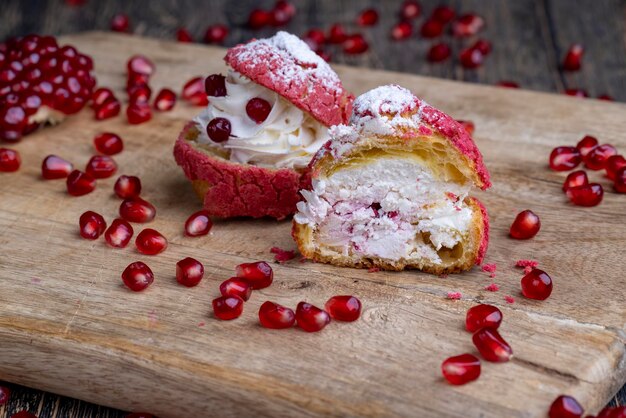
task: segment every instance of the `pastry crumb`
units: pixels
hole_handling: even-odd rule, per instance
[[[510,295],[506,295],[504,298],[507,303],[511,304],[515,303],[515,299],[511,296]]]
[[[517,260],[517,261],[515,265],[517,267],[528,267],[535,268],[538,266],[538,262],[536,260],[526,259],[520,259],[522,260]]]
[[[499,286],[495,283],[491,283],[491,284],[485,287],[484,289],[488,291],[494,292],[499,290]]]
[[[447,295],[447,299],[456,300],[457,300],[461,299],[462,295],[461,292],[448,292]]]
[[[295,258],[295,251],[291,250],[285,250],[278,247],[272,247],[270,250],[271,253],[275,254],[274,258],[276,262],[280,263],[284,263],[294,258]]]

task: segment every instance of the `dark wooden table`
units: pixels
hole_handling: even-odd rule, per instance
[[[477,12],[486,20],[486,28],[480,35],[493,43],[493,49],[484,66],[476,70],[463,70],[455,57],[468,42],[444,36],[454,50],[453,59],[434,65],[427,62],[425,55],[432,42],[414,36],[406,41],[394,42],[389,39],[390,28],[396,21],[401,0],[292,0],[298,10],[294,19],[283,29],[302,36],[310,28],[327,28],[334,23],[342,23],[350,31],[362,32],[370,44],[370,52],[356,56],[346,56],[336,47],[328,49],[334,62],[489,84],[505,80],[516,81],[523,88],[553,92],[563,92],[567,89],[585,89],[591,98],[606,94],[626,103],[626,0],[463,0],[445,1],[459,12]],[[154,0],[150,1],[88,0],[82,6],[69,6],[64,0],[0,0],[0,39],[32,32],[58,35],[86,30],[109,28],[111,16],[121,12],[131,17],[132,33],[174,40],[177,27],[186,27],[197,41],[201,41],[207,26],[222,22],[231,28],[224,46],[230,46],[253,37],[270,36],[277,29],[271,28],[253,31],[245,27],[248,15],[254,7],[271,8],[274,0],[214,0],[202,2],[191,0]],[[8,404],[0,407],[0,417],[8,417],[15,412],[26,409],[42,418],[57,417],[124,417],[123,412],[52,394],[9,384],[13,392]],[[559,64],[571,43],[580,43],[586,48],[582,71],[571,73],[562,71]],[[370,28],[359,28],[354,22],[359,11],[369,6],[376,7],[380,13],[379,24]],[[423,12],[416,26],[416,33],[424,19],[441,0],[421,0]],[[619,405],[626,404],[626,386],[610,403]]]

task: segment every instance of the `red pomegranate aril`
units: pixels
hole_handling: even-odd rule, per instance
[[[148,75],[137,73],[128,73],[127,79],[126,90],[129,91],[134,87],[140,85],[148,85],[150,77]]]
[[[576,146],[580,152],[583,158],[587,156],[592,149],[599,145],[597,138],[587,135],[578,142]]]
[[[53,155],[49,155],[43,160],[42,165],[42,178],[48,180],[66,178],[73,170],[73,165],[66,160],[60,157]]]
[[[567,171],[576,168],[582,160],[581,152],[576,147],[568,146],[560,146],[553,149],[550,155],[549,164],[551,169],[557,171]]]
[[[82,237],[89,240],[94,240],[100,237],[105,231],[107,226],[105,221],[101,214],[91,211],[87,211],[80,216],[79,221],[79,232]]]
[[[186,28],[178,28],[176,32],[176,38],[178,42],[185,43],[192,43],[193,41],[192,35],[190,33]]]
[[[4,405],[7,403],[10,398],[11,393],[11,389],[9,387],[2,385],[0,385],[0,405]]]
[[[22,410],[11,415],[10,418],[38,418],[35,414],[28,412],[30,411]]]
[[[334,24],[329,28],[328,42],[332,44],[340,44],[344,42],[348,37],[346,32],[344,28],[341,24]]]
[[[617,150],[612,145],[608,144],[604,144],[593,148],[589,152],[584,159],[585,167],[592,170],[600,170],[605,168],[607,164],[609,157],[617,155]]]
[[[197,285],[202,279],[204,275],[204,266],[197,260],[193,258],[188,257],[176,263],[176,278],[177,282],[187,287],[193,287]]]
[[[326,37],[324,33],[321,29],[310,29],[304,36],[303,38],[312,40],[318,47],[320,47],[325,44],[326,40]]]
[[[617,171],[615,177],[614,184],[614,188],[616,192],[621,193],[626,193],[626,167],[625,167],[618,170]]]
[[[297,305],[296,314],[297,326],[307,332],[316,332],[322,330],[331,320],[330,315],[325,311],[311,304],[305,302],[301,302]]]
[[[27,116],[25,110],[19,105],[0,107],[0,138],[11,142],[15,142],[21,139],[23,131],[27,124]]]
[[[407,21],[401,21],[394,25],[391,30],[391,38],[395,40],[403,40],[408,38],[412,35],[413,28],[411,23]]]
[[[127,63],[127,69],[129,73],[141,74],[149,77],[154,74],[155,70],[155,66],[153,62],[145,56],[141,55],[135,55],[130,58]]]
[[[237,296],[245,301],[249,300],[252,293],[253,288],[249,281],[243,278],[237,277],[231,277],[231,278],[221,283],[219,288],[220,292],[223,296]]]
[[[475,130],[475,126],[473,122],[468,120],[458,120],[457,122],[462,125],[465,130],[469,135],[473,135],[473,134]]]
[[[101,120],[108,119],[116,116],[120,113],[121,107],[120,101],[113,97],[106,101],[101,105],[95,108],[95,120]]]
[[[569,71],[578,71],[581,67],[582,57],[584,52],[584,48],[579,44],[573,44],[569,49],[563,61],[562,66],[564,70]]]
[[[201,77],[195,77],[188,81],[184,86],[182,92],[181,97],[192,104],[196,106],[205,106],[208,104],[208,100],[204,84],[204,79]]]
[[[473,48],[479,50],[484,56],[489,55],[492,49],[492,43],[484,39],[480,39],[476,41],[472,47]]]
[[[555,399],[551,406],[549,410],[549,418],[581,418],[584,412],[584,410],[575,398],[565,395],[561,395]]]
[[[442,5],[435,8],[432,14],[432,18],[439,21],[444,24],[451,22],[456,16],[455,10],[448,6]]]
[[[150,203],[138,197],[128,198],[121,203],[119,211],[121,217],[129,222],[144,223],[152,221],[156,215],[156,208]]]
[[[598,100],[609,101],[615,101],[614,97],[613,97],[610,95],[606,94],[602,94],[597,97]]]
[[[375,25],[378,21],[379,17],[378,10],[371,8],[362,11],[357,18],[357,24],[360,26],[371,26]]]
[[[236,266],[236,276],[248,280],[254,290],[269,287],[273,281],[273,271],[271,267],[267,262],[259,261],[260,262],[244,263]]]
[[[552,281],[549,275],[540,269],[533,269],[521,279],[521,284],[522,294],[527,298],[537,300],[545,300],[550,296],[553,286]]]
[[[141,231],[137,236],[135,242],[137,248],[140,253],[147,255],[156,255],[162,252],[167,249],[168,243],[167,239],[163,235],[157,231],[150,228],[148,228]]]
[[[332,319],[342,321],[349,322],[356,321],[360,316],[362,307],[359,299],[353,296],[346,295],[332,296],[325,304],[325,309]]]
[[[246,112],[249,118],[256,122],[257,124],[261,124],[266,120],[272,109],[272,107],[269,102],[261,98],[256,97],[249,100],[246,106]]]
[[[496,306],[485,304],[479,304],[469,309],[466,314],[466,330],[473,333],[482,328],[488,327],[494,329],[499,328],[503,318],[502,312]]]
[[[452,24],[452,32],[454,36],[459,37],[468,37],[477,34],[484,26],[484,20],[479,16],[473,13],[469,13],[461,16],[455,20]]]
[[[122,199],[134,198],[139,196],[142,188],[140,179],[138,177],[134,176],[121,175],[117,180],[114,186],[114,191],[116,195]]]
[[[225,25],[220,24],[216,24],[208,27],[205,33],[204,39],[205,43],[214,44],[222,44],[227,36],[229,31]]]
[[[273,10],[272,8],[271,15],[270,24],[273,26],[278,27],[286,25],[292,18],[295,14],[296,10],[294,5],[284,0],[280,0],[275,3]]]
[[[601,185],[597,183],[592,183],[585,185],[567,189],[566,194],[572,203],[579,206],[590,207],[598,205],[603,200],[603,189]]]
[[[214,314],[217,319],[224,320],[230,320],[238,318],[242,314],[244,303],[242,299],[237,296],[222,296],[213,300],[212,303]]]
[[[626,418],[626,405],[621,406],[613,407],[606,407],[602,409],[596,418]],[[585,417],[588,418],[595,418],[590,416]]]
[[[164,88],[157,93],[154,103],[154,108],[160,111],[168,111],[172,109],[175,105],[176,101],[176,93],[170,89]]]
[[[143,83],[138,83],[140,84],[135,84],[127,88],[129,99],[129,103],[134,104],[141,104],[143,105],[148,103],[150,99],[152,92],[150,88],[147,84]]]
[[[152,284],[154,280],[154,276],[152,270],[144,263],[140,261],[129,264],[122,274],[122,279],[125,285],[131,290],[137,292],[142,291]]]
[[[437,37],[441,35],[443,31],[443,24],[435,19],[430,19],[425,21],[421,27],[420,32],[421,36],[425,38],[433,38]]]
[[[220,74],[213,74],[208,76],[205,80],[205,91],[207,96],[217,97],[221,97],[226,96],[227,93],[225,83],[225,77]]]
[[[584,98],[589,97],[588,92],[582,89],[571,88],[567,88],[569,89],[565,89],[564,94],[571,96],[580,98]]]
[[[128,16],[124,14],[117,14],[112,18],[111,23],[111,30],[117,32],[128,32],[129,28],[130,28],[130,24]]]
[[[578,170],[569,174],[566,179],[563,185],[563,191],[566,192],[569,188],[581,186],[588,184],[588,178],[586,172],[582,170]]]
[[[124,146],[123,141],[116,133],[105,132],[98,135],[94,138],[94,146],[97,151],[102,154],[107,155],[114,155],[119,153],[123,151]]]
[[[19,170],[21,163],[21,158],[19,153],[15,150],[4,148],[0,148],[0,172],[15,172]]]
[[[67,190],[70,195],[75,196],[82,196],[92,192],[96,186],[96,181],[90,174],[82,172],[78,170],[73,170],[68,176],[66,182]]]
[[[617,171],[622,168],[626,166],[626,159],[621,155],[613,155],[608,158],[606,164],[605,168],[607,177],[612,180],[615,180]]]
[[[481,371],[481,364],[479,359],[474,355],[466,353],[461,355],[450,357],[443,362],[441,367],[444,378],[452,385],[463,385],[479,378]]]
[[[400,18],[406,20],[411,20],[416,18],[420,16],[421,12],[421,6],[419,2],[415,0],[405,0],[401,6],[400,13]]]
[[[231,130],[231,125],[229,119],[218,117],[213,119],[208,123],[207,128],[207,134],[212,141],[217,142],[223,142],[228,140],[230,136]]]
[[[474,48],[466,48],[461,51],[459,58],[461,65],[465,68],[470,69],[474,69],[479,67],[483,64],[484,57],[483,53],[479,50]]]
[[[484,359],[491,362],[507,362],[512,357],[513,353],[510,346],[500,335],[497,330],[490,328],[482,328],[473,335],[472,339],[474,344]]]
[[[117,248],[125,248],[130,241],[134,233],[132,226],[126,221],[122,219],[116,218],[105,232],[105,239],[108,244],[112,247]]]
[[[149,121],[152,117],[151,110],[147,103],[130,103],[126,111],[127,119],[130,124],[140,124]]]
[[[201,210],[196,212],[189,216],[185,223],[185,233],[187,236],[194,237],[207,235],[210,231],[213,225],[207,210]]]
[[[316,54],[321,57],[324,61],[329,62],[330,62],[332,58],[332,54],[330,52],[322,50],[315,50]]]
[[[365,52],[370,48],[367,42],[361,34],[355,34],[347,37],[343,43],[343,51],[348,54],[360,54]]]
[[[270,329],[282,329],[291,328],[295,324],[296,316],[293,310],[287,307],[266,300],[260,307],[258,315],[260,324],[264,327]]]
[[[430,62],[440,62],[444,61],[450,57],[451,53],[451,49],[449,45],[445,43],[437,43],[432,45],[428,53],[427,57]]]
[[[252,29],[256,30],[264,27],[269,25],[271,21],[272,17],[271,13],[265,10],[255,9],[250,14],[248,18],[248,26]]]
[[[101,179],[108,178],[114,175],[117,171],[118,167],[115,161],[111,157],[104,155],[96,155],[91,158],[87,164],[85,172],[90,175],[96,179]]]
[[[539,232],[541,225],[540,219],[535,213],[530,210],[524,210],[518,214],[510,228],[510,236],[515,239],[524,240],[532,238]]]

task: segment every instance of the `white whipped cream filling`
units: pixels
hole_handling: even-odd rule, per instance
[[[201,127],[197,142],[215,147],[222,147],[230,151],[229,156],[230,161],[273,167],[303,168],[307,166],[312,156],[324,143],[328,138],[328,128],[273,91],[255,83],[246,77],[231,69],[226,78],[226,96],[220,97],[209,96],[209,103],[206,109],[193,120]],[[215,117],[222,117],[228,119],[231,125],[231,137],[226,141],[219,143],[211,141],[206,131],[207,124]],[[256,97],[261,98],[271,103],[272,109],[265,122],[258,124],[247,115],[246,106],[249,100]]]
[[[452,248],[463,239],[469,230],[472,218],[472,211],[463,201],[472,185],[461,185],[436,179],[429,170],[414,160],[408,158],[384,157],[373,160],[370,164],[342,169],[325,178],[314,180],[313,190],[301,192],[305,200],[298,203],[294,220],[301,224],[308,224],[317,230],[317,243],[333,247],[344,255],[355,254],[380,257],[392,261],[425,258],[437,264],[442,263],[437,251],[443,248]],[[422,233],[429,233],[428,242],[424,242]]]

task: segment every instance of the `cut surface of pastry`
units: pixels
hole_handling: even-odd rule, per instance
[[[486,210],[478,200],[468,196],[473,187],[485,189],[490,186],[489,174],[483,163],[481,154],[464,128],[450,117],[430,106],[400,86],[390,85],[372,90],[357,98],[349,125],[331,127],[331,138],[311,161],[311,186],[301,191],[304,200],[297,204],[298,211],[294,217],[293,234],[302,254],[312,260],[345,266],[372,267],[393,270],[413,268],[439,274],[463,271],[482,261],[487,247],[489,223]]]

